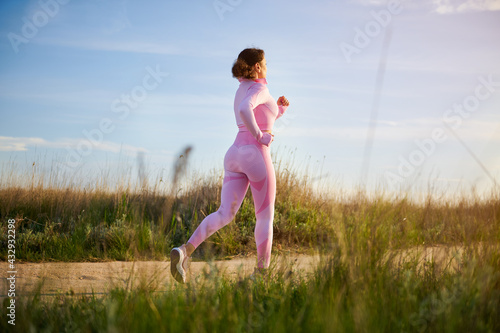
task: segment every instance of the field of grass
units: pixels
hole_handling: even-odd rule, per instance
[[[16,251],[17,260],[36,261],[58,260],[73,261],[163,259],[171,247],[184,243],[206,215],[218,210],[223,172],[210,175],[194,176],[180,188],[162,187],[163,180],[159,179],[152,184],[134,185],[130,177],[112,188],[106,182],[106,176],[84,186],[68,175],[50,174],[48,178],[42,175],[34,163],[33,170],[24,170],[24,177],[3,169],[0,181],[0,218],[2,231],[0,235],[0,260],[7,259],[7,219],[16,219],[17,244]],[[355,244],[370,252],[373,244],[383,243],[387,247],[395,249],[434,244],[459,245],[483,242],[498,242],[500,238],[500,194],[494,193],[487,197],[461,196],[450,202],[431,195],[418,203],[405,195],[390,198],[381,194],[368,196],[364,191],[342,196],[340,189],[325,189],[321,195],[314,191],[310,176],[289,164],[279,162],[276,167],[277,177],[277,194],[274,227],[274,249],[330,250],[340,244],[346,249]],[[207,256],[228,256],[255,251],[254,235],[255,217],[250,190],[248,192],[234,222],[219,231],[200,247],[196,255],[203,258]]]
[[[267,277],[230,279],[216,272],[197,277],[193,282],[186,285],[163,286],[159,289],[148,285],[146,281],[133,288],[115,288],[106,295],[74,296],[62,294],[56,297],[44,297],[38,293],[28,297],[18,298],[16,304],[16,331],[21,332],[286,332],[498,332],[500,328],[500,276],[498,248],[473,246],[467,247],[458,271],[439,271],[432,262],[419,263],[410,257],[404,263],[384,260],[376,254],[384,251],[380,247],[374,254],[366,256],[364,247],[354,246],[348,256],[339,248],[326,255],[314,273],[306,275],[288,267],[275,267]],[[7,298],[0,309],[0,330],[4,332],[12,328],[6,321]],[[372,244],[372,250],[381,244]]]
[[[463,196],[451,202],[431,196],[418,203],[403,195],[390,198],[383,195],[367,195],[361,192],[347,196],[319,195],[313,191],[309,176],[299,176],[292,167],[277,164],[278,191],[274,229],[273,254],[293,249],[320,252],[323,260],[312,274],[301,273],[290,267],[275,267],[266,277],[230,279],[218,274],[208,274],[185,286],[152,287],[145,283],[135,288],[110,290],[108,295],[82,296],[62,295],[47,299],[38,294],[18,299],[16,314],[19,331],[101,332],[139,332],[148,331],[183,332],[499,332],[500,325],[500,196],[494,193],[485,198]],[[73,185],[49,183],[38,178],[34,170],[31,184],[17,185],[14,177],[4,178],[0,191],[1,247],[0,260],[7,259],[7,219],[16,218],[16,260],[35,261],[59,260],[66,261],[164,259],[171,247],[185,242],[203,218],[218,208],[221,177],[208,176],[193,180],[180,191],[162,190],[155,185],[137,187],[128,184],[111,189],[101,184],[84,188]],[[215,258],[256,251],[252,231],[255,224],[251,196],[247,196],[234,222],[214,235],[196,253],[197,258]],[[463,249],[458,267],[443,269],[430,260],[424,261],[407,253],[405,260],[396,260],[395,254],[406,249],[436,245]],[[4,300],[0,313],[0,331],[8,329],[6,310],[8,298]]]

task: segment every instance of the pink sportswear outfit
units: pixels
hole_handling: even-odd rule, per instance
[[[240,85],[236,93],[234,104],[234,110],[237,124],[239,131],[233,144],[228,150],[224,159],[224,166],[225,172],[221,194],[221,204],[217,212],[211,214],[204,219],[188,241],[196,248],[212,234],[232,221],[241,205],[250,184],[255,207],[256,218],[255,237],[257,249],[258,268],[269,268],[272,244],[273,230],[274,206],[276,191],[276,182],[275,173],[270,154],[269,146],[273,139],[272,135],[263,131],[272,131],[275,120],[282,116],[287,107],[278,105],[269,92],[266,79],[249,80],[240,78]]]

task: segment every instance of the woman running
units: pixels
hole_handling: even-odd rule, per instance
[[[282,95],[276,102],[269,93],[266,80],[267,68],[264,51],[256,48],[249,48],[242,51],[233,65],[232,70],[233,77],[237,78],[240,84],[235,96],[234,109],[237,124],[239,131],[233,144],[228,150],[224,159],[224,178],[221,193],[221,204],[217,212],[211,214],[204,219],[195,231],[186,244],[172,249],[170,254],[171,260],[171,273],[178,282],[185,283],[187,276],[187,265],[189,257],[200,244],[215,232],[232,221],[240,207],[250,184],[254,203],[256,216],[255,237],[257,252],[257,268],[261,270],[269,267],[271,254],[273,231],[274,206],[276,191],[276,184],[275,173],[270,154],[270,145],[273,140],[272,130],[275,120],[282,116],[289,105],[288,100]]]

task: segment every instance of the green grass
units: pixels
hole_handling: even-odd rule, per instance
[[[278,190],[275,213],[273,254],[294,249],[317,251],[322,254],[323,262],[310,275],[296,271],[291,267],[273,267],[268,278],[252,280],[244,276],[234,279],[216,273],[200,276],[186,286],[176,284],[153,287],[146,281],[133,288],[113,288],[107,295],[81,296],[61,294],[55,297],[45,297],[39,292],[16,300],[16,330],[20,332],[149,332],[496,332],[500,331],[500,196],[494,193],[488,197],[462,196],[451,202],[428,195],[427,200],[417,202],[404,195],[390,198],[383,194],[369,196],[362,192],[347,196],[319,195],[313,191],[309,178],[277,163]],[[185,242],[203,218],[218,209],[221,184],[220,176],[194,179],[180,191],[162,190],[156,185],[137,188],[129,184],[111,189],[101,185],[82,188],[67,184],[46,184],[34,176],[30,186],[3,180],[0,189],[0,259],[7,259],[7,219],[16,219],[16,259],[31,261],[59,260],[64,261],[164,259],[171,247]],[[195,252],[198,258],[210,258],[255,252],[253,231],[255,224],[252,198],[248,194],[233,223],[217,232]],[[448,247],[456,246],[463,250],[457,265],[427,261],[411,254],[413,249],[437,246]],[[6,323],[7,298],[0,309],[0,332],[13,328]]]
[[[107,295],[43,297],[38,292],[27,298],[18,298],[16,312],[16,331],[29,332],[32,327],[38,332],[330,332],[498,332],[500,328],[500,257],[496,248],[483,248],[480,256],[478,247],[469,247],[459,271],[437,271],[431,261],[421,266],[416,260],[409,260],[402,265],[389,261],[372,262],[370,257],[359,255],[364,251],[361,247],[358,254],[345,255],[339,248],[326,257],[314,272],[307,275],[288,267],[276,267],[266,276],[254,280],[244,277],[230,279],[217,272],[207,273],[186,285],[170,285],[151,288],[144,283],[132,289],[114,288]],[[5,319],[0,322],[2,332],[10,329]],[[0,311],[1,317],[6,318],[6,302]]]
[[[0,192],[0,260],[7,259],[7,219],[16,219],[17,246],[16,253],[18,260],[35,261],[53,260],[68,261],[154,259],[163,259],[170,248],[186,241],[205,216],[216,211],[220,203],[221,178],[217,177],[202,177],[193,181],[180,192],[163,191],[154,186],[134,189],[130,184],[111,190],[98,186],[83,188],[69,186],[55,187],[39,181],[25,188],[12,183],[1,184]],[[328,250],[344,239],[348,243],[360,242],[369,248],[373,242],[384,241],[392,248],[404,248],[425,244],[463,245],[478,242],[498,242],[500,238],[500,201],[498,193],[485,198],[463,197],[451,202],[429,196],[426,201],[417,203],[404,196],[389,198],[381,194],[369,197],[362,193],[345,196],[329,196],[315,194],[307,177],[300,177],[290,172],[290,167],[277,166],[277,194],[274,225],[274,244],[277,249],[295,248]],[[255,251],[254,234],[255,218],[252,198],[249,190],[233,223],[220,230],[198,249],[196,256],[228,256]]]

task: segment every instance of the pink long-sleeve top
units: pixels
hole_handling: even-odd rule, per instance
[[[266,79],[263,78],[255,80],[245,79],[240,79],[240,85],[236,93],[234,103],[234,109],[237,125],[240,131],[249,131],[257,141],[262,137],[262,131],[272,131],[275,120],[282,116],[287,107],[285,106],[278,106],[276,102],[269,92]]]

